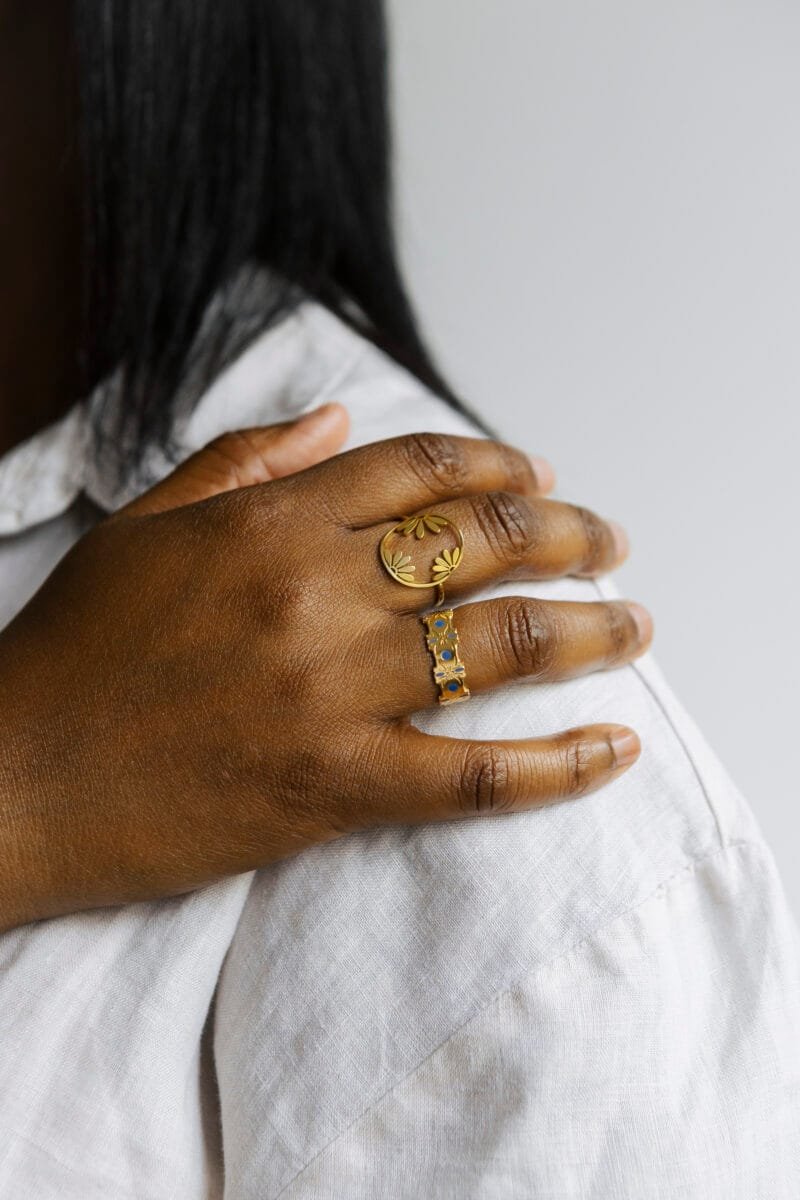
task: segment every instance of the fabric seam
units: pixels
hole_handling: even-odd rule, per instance
[[[271,1200],[279,1200],[296,1181],[313,1165],[315,1161],[407,1080],[415,1074],[459,1033],[485,1014],[498,998],[512,991],[525,980],[551,968],[557,963],[568,958],[618,922],[626,921],[652,900],[662,898],[690,881],[698,869],[732,850],[751,849],[761,854],[762,850],[758,843],[742,839],[730,841],[686,862],[637,903],[596,927],[565,950],[519,975],[511,982],[499,988],[469,1017],[453,1029],[417,1063],[363,1109],[350,1123],[331,1138],[272,1196]]]

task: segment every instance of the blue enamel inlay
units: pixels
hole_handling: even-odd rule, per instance
[[[442,659],[446,661],[450,661],[453,657],[453,652],[450,650],[444,650],[441,654]]]
[[[445,620],[439,619],[434,622],[434,626],[437,628],[443,628],[446,624]]]
[[[450,692],[454,692],[459,690],[460,684],[457,682],[452,682],[447,685]]]

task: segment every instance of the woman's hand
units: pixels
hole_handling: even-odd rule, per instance
[[[364,828],[522,810],[584,794],[621,774],[639,755],[636,735],[621,726],[591,726],[550,737],[511,742],[467,742],[424,735],[408,722],[410,714],[434,703],[436,692],[419,616],[434,594],[402,588],[386,574],[377,555],[381,536],[404,514],[436,510],[463,530],[468,553],[448,584],[448,605],[495,581],[596,574],[615,566],[624,552],[615,529],[587,511],[544,499],[529,459],[514,449],[486,441],[422,434],[374,444],[265,485],[256,482],[264,430],[225,436],[129,508],[98,525],[68,554],[35,598],[0,637],[0,706],[5,760],[0,772],[5,849],[0,916],[6,926],[78,909],[181,893]],[[519,677],[553,680],[628,662],[646,649],[652,629],[645,610],[622,603],[560,603],[514,598],[463,605],[455,613],[471,689],[476,693]],[[239,488],[193,504],[202,478],[241,462],[243,445],[249,448],[235,474]]]

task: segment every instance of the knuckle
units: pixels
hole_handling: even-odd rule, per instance
[[[473,748],[468,752],[463,767],[461,781],[462,804],[466,815],[490,815],[508,811],[511,806],[511,782],[512,768],[510,752],[497,746],[486,745]]]
[[[219,466],[220,470],[236,484],[246,480],[246,467],[254,455],[253,447],[245,434],[239,431],[227,431],[214,438],[206,447],[206,454],[210,455]]]
[[[263,578],[254,580],[251,602],[255,611],[260,590],[265,621],[269,620],[269,629],[287,640],[287,649],[291,644],[292,652],[288,657],[287,665],[298,689],[306,683],[315,688],[321,684],[322,673],[320,668],[326,660],[327,643],[321,639],[308,640],[306,631],[318,626],[320,612],[324,609],[326,594],[325,584],[304,575],[299,571],[292,571],[268,590],[269,594],[264,598]]]
[[[635,628],[634,623],[625,605],[617,603],[603,604],[603,614],[605,620],[609,662],[614,663],[622,659],[626,656],[630,646],[635,639]]]
[[[461,489],[467,481],[467,466],[464,453],[457,439],[442,434],[428,433],[415,433],[403,439],[401,445],[406,460],[409,466],[428,488],[447,494]]]
[[[586,548],[585,553],[585,564],[587,568],[594,569],[601,566],[608,557],[610,537],[606,523],[591,510],[583,507],[577,507],[576,512],[581,525]]]
[[[508,485],[514,491],[521,490],[530,485],[534,478],[531,462],[528,456],[518,449],[505,443],[496,443]]]
[[[566,749],[564,757],[565,794],[576,797],[584,795],[590,788],[594,779],[594,759],[591,743],[581,738],[570,743]]]
[[[483,494],[471,499],[477,522],[489,545],[502,560],[521,558],[528,550],[533,540],[531,509],[521,498],[509,492],[502,491]]]
[[[314,611],[318,610],[319,598],[314,589],[308,586],[308,581],[297,576],[282,580],[272,592],[270,599],[271,606],[283,625],[302,628]],[[305,668],[311,669],[312,665],[313,655],[309,655],[308,661],[304,658],[294,662],[292,668],[296,678],[301,678]]]
[[[281,582],[298,576],[298,553],[287,540],[279,537],[283,514],[274,494],[266,495],[263,488],[250,487],[226,492],[214,497],[209,509],[198,509],[195,518],[199,529],[205,537],[212,536],[213,542],[209,547],[210,552],[227,562],[231,576],[258,580],[263,591],[263,564],[268,554],[271,565],[271,579]]]
[[[231,457],[237,459],[241,456],[247,445],[245,435],[239,431],[225,431],[217,436],[208,443],[206,448],[217,452],[226,457]]]
[[[547,621],[545,607],[538,601],[521,599],[510,601],[506,611],[505,636],[507,652],[510,656],[512,666],[520,676],[548,677],[554,669],[557,657],[557,639],[554,635],[551,622]]]

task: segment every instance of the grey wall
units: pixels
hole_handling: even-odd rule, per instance
[[[781,864],[788,889],[800,912],[800,787],[798,783],[800,627],[798,597],[800,317],[800,6],[787,0],[673,0],[605,0],[393,0],[401,226],[405,259],[432,339],[456,384],[512,439],[554,461],[563,493],[625,522],[635,553],[620,579],[626,593],[651,605],[658,622],[657,652],[661,665],[754,806]]]

